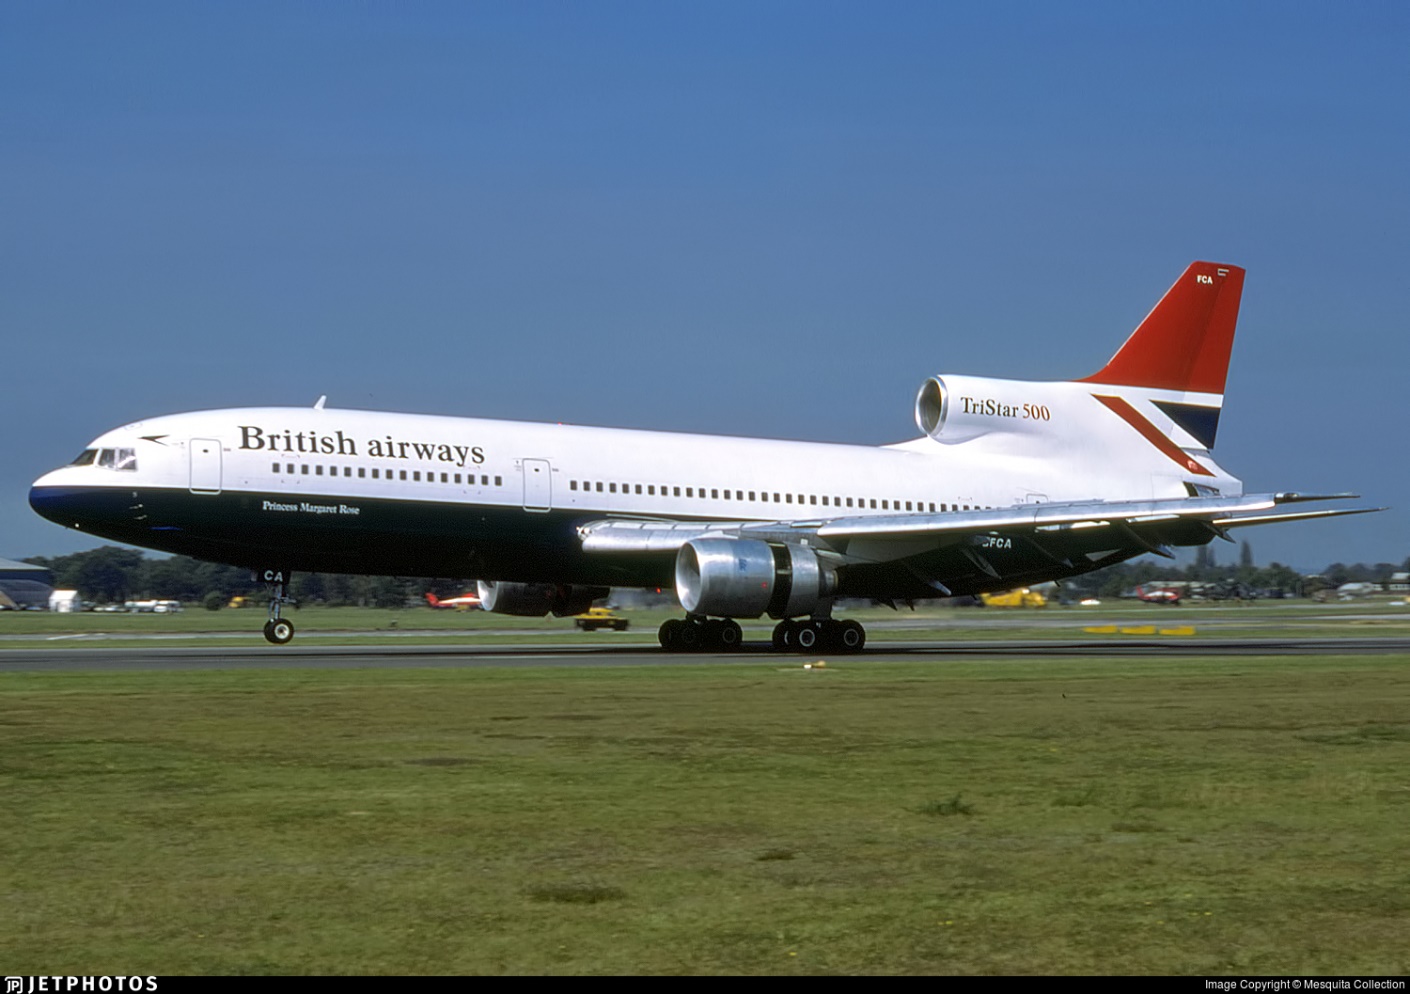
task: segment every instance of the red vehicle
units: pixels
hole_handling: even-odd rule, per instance
[[[1151,587],[1140,585],[1135,588],[1137,598],[1143,602],[1165,604],[1173,606],[1178,606],[1181,600],[1181,595],[1179,591],[1169,587]]]

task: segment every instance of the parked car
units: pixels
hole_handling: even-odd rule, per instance
[[[616,631],[626,631],[629,626],[629,621],[608,608],[592,607],[586,612],[575,617],[575,623],[577,627],[585,631],[593,631],[600,628],[609,627]]]

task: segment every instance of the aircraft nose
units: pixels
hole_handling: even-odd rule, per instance
[[[51,479],[55,474],[50,473],[34,482],[29,493],[29,503],[32,509],[42,517],[69,528],[84,529],[108,520],[121,513],[122,496],[95,490],[91,488],[63,485]]]

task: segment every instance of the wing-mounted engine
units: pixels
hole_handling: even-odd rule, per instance
[[[515,616],[540,617],[550,613],[557,617],[571,616],[585,612],[595,600],[608,596],[611,588],[575,585],[478,581],[477,586],[482,608],[487,611]]]
[[[811,549],[796,544],[776,544],[752,539],[698,538],[684,544],[677,555],[675,572],[677,596],[689,614],[739,618],[757,618],[764,614],[777,619],[810,614],[836,590],[836,572]]]
[[[1068,382],[1035,382],[948,375],[931,377],[923,382],[915,399],[915,421],[921,431],[937,442],[953,444],[996,433],[1050,437],[1061,430],[1065,414],[1080,397]]]

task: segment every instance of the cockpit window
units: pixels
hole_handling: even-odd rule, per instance
[[[73,466],[85,466],[93,464],[99,451],[95,449],[86,449],[77,456],[72,463]]]
[[[134,471],[138,468],[134,449],[126,448],[118,449],[102,449],[97,451],[97,463],[100,467],[112,469],[119,471]],[[93,462],[90,457],[88,463]],[[88,450],[85,455],[92,451]]]

